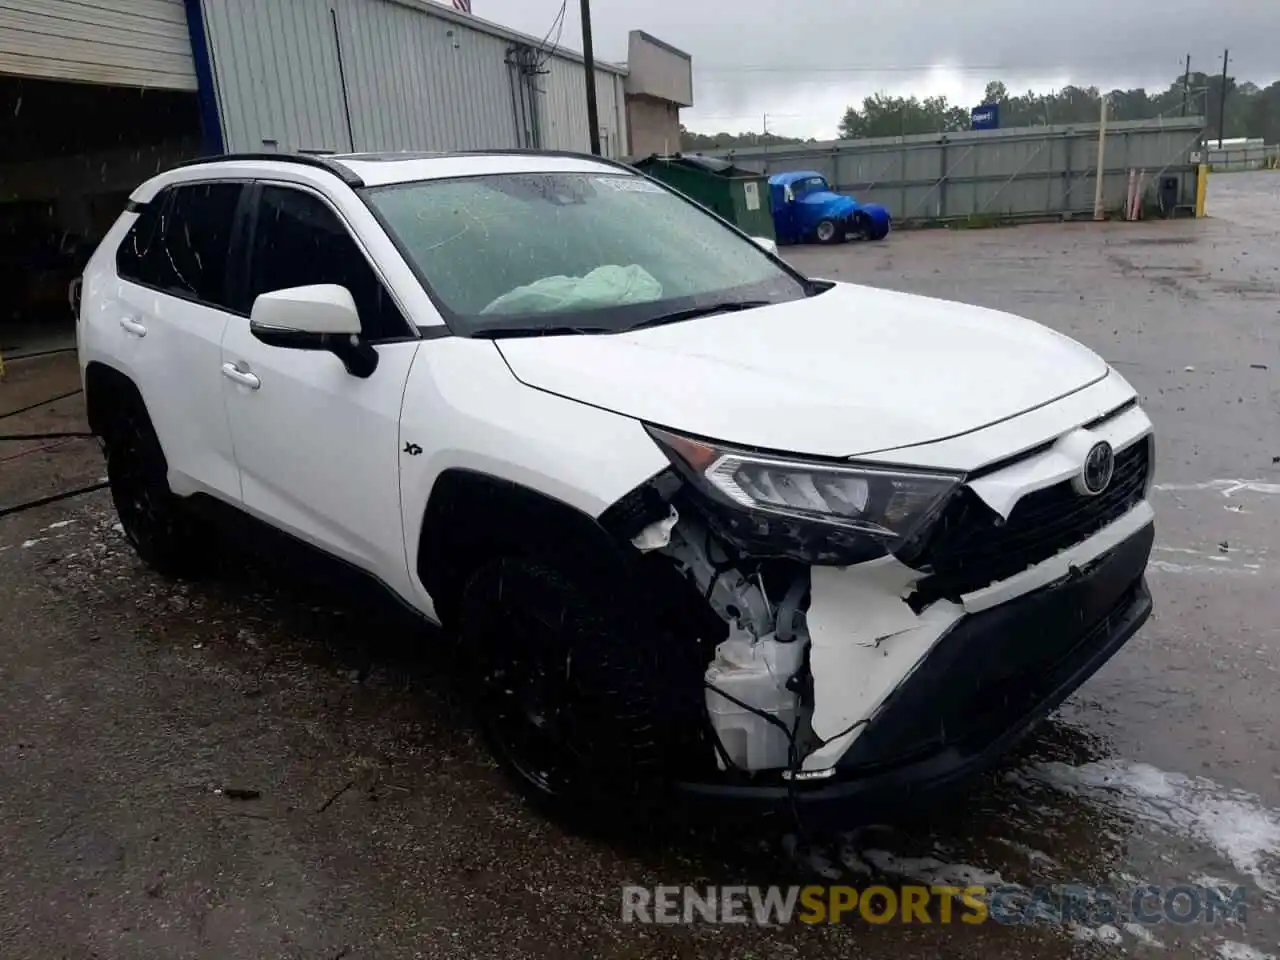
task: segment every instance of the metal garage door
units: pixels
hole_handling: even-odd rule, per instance
[[[0,0],[0,73],[44,78],[143,87],[195,90],[197,85],[183,0]]]

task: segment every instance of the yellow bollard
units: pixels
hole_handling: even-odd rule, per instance
[[[1198,166],[1197,172],[1195,214],[1198,219],[1206,216],[1206,200],[1209,166],[1201,162]]]

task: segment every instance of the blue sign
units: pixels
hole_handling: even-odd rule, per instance
[[[988,103],[971,109],[971,129],[976,130],[995,129],[999,128],[999,103]]]

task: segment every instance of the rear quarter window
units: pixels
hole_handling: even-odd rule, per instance
[[[229,249],[234,222],[243,184],[221,182],[185,185],[164,190],[145,206],[123,239],[116,255],[117,272],[121,278],[154,289],[223,309],[231,309],[228,282]]]

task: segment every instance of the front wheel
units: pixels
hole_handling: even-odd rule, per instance
[[[840,237],[840,231],[835,221],[828,219],[824,219],[818,223],[815,229],[815,236],[819,243],[826,244],[833,244],[839,241]]]
[[[501,558],[474,573],[463,593],[459,619],[461,650],[473,682],[481,725],[494,755],[510,778],[533,800],[557,813],[590,816],[593,801],[627,799],[645,801],[660,792],[670,740],[663,734],[677,718],[662,706],[664,690],[676,686],[660,664],[664,646],[660,637],[642,633],[595,590],[586,589],[548,563],[526,558]]]
[[[201,536],[198,527],[180,499],[171,492],[167,480],[167,466],[161,446],[146,412],[136,403],[126,403],[111,419],[103,438],[110,492],[124,533],[141,559],[150,567],[167,576],[186,577],[203,572],[211,552],[207,538]]]

